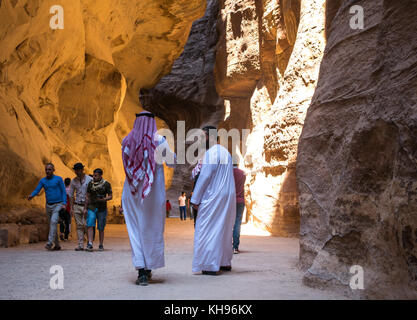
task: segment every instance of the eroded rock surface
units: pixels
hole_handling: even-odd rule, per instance
[[[185,133],[194,128],[200,128],[206,125],[217,125],[224,118],[224,100],[218,96],[215,86],[214,73],[214,67],[216,59],[216,49],[218,40],[217,21],[219,10],[218,0],[208,0],[205,15],[193,23],[184,51],[174,63],[170,73],[162,78],[155,87],[150,90],[151,102],[148,109],[165,121],[177,139],[177,121],[184,121]],[[177,165],[171,183],[171,187],[167,193],[167,199],[170,199],[174,212],[178,212],[178,198],[183,190],[188,195],[192,189],[191,171],[194,165],[187,162]],[[184,150],[192,143],[188,142]],[[180,150],[175,146],[177,151]]]
[[[310,1],[247,0],[235,1],[223,0],[221,4],[221,13],[219,17],[219,30],[221,34],[217,55],[215,74],[217,89],[220,95],[229,101],[229,117],[221,124],[223,128],[251,129],[244,146],[239,151],[242,155],[240,164],[248,173],[246,184],[246,206],[252,222],[260,228],[280,236],[299,236],[299,222],[298,194],[295,175],[295,164],[298,140],[306,112],[314,92],[325,42],[324,0]]]
[[[362,1],[355,3],[363,6],[365,15],[365,25],[363,30],[352,30],[347,23],[351,16],[349,2],[332,3],[327,13],[327,44],[321,67],[318,85],[306,118],[299,145],[297,161],[297,177],[300,194],[301,220],[301,264],[307,271],[304,283],[314,286],[335,286],[349,292],[350,270],[351,265],[361,265],[364,270],[364,290],[354,290],[354,296],[380,298],[416,298],[417,280],[417,164],[416,160],[417,144],[416,116],[417,112],[417,49],[416,22],[417,3],[413,1]]]
[[[205,9],[205,0],[138,1],[88,0],[62,0],[59,4],[64,8],[64,30],[52,30],[49,25],[51,16],[50,9],[56,2],[35,0],[21,1],[4,0],[0,2],[0,103],[2,110],[0,114],[0,165],[1,181],[0,204],[4,206],[12,204],[25,204],[24,198],[36,185],[38,179],[43,176],[43,164],[52,161],[56,167],[58,176],[73,177],[72,165],[79,161],[86,163],[89,174],[96,167],[103,168],[105,178],[112,182],[115,195],[115,205],[119,204],[122,183],[124,179],[120,153],[120,142],[133,126],[134,114],[141,110],[138,100],[139,88],[154,86],[162,76],[168,73],[173,63],[183,50],[193,21],[202,16]],[[167,127],[163,120],[158,120],[158,127]],[[44,204],[40,196],[34,201],[38,204]],[[168,172],[168,183],[172,172]]]

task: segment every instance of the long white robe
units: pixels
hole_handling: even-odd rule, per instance
[[[154,179],[150,192],[146,198],[142,201],[141,197],[143,184],[138,188],[138,192],[134,195],[131,194],[130,185],[126,179],[124,185],[122,195],[122,205],[132,251],[132,261],[135,268],[138,269],[144,268],[150,270],[160,268],[165,266],[164,251],[165,204],[166,203],[165,194],[165,188],[164,169],[163,164],[156,164]],[[158,146],[166,148],[167,152],[172,153],[165,139],[159,136],[157,143]],[[175,164],[167,164],[172,168]],[[175,162],[176,158],[174,154]]]
[[[194,253],[192,267],[192,272],[207,271],[219,271],[220,266],[231,266],[231,261],[233,256],[232,241],[232,234],[236,213],[236,200],[235,185],[233,173],[232,157],[228,151],[220,145],[215,145],[208,150],[204,156],[202,167],[191,200],[192,203],[199,204],[194,240]]]

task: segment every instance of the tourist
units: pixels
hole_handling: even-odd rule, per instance
[[[195,228],[196,221],[197,215],[197,210],[193,207],[191,203],[191,199],[193,194],[193,192],[191,192],[188,201],[190,209],[190,218],[192,218],[194,223],[194,230]]]
[[[84,169],[84,165],[81,163],[76,163],[73,167],[76,177],[72,179],[70,186],[70,190],[69,195],[71,202],[71,213],[75,220],[76,224],[77,231],[78,245],[75,249],[77,251],[84,251],[84,237],[87,232],[86,227],[86,217],[84,211],[86,197],[88,184],[92,181],[92,177],[85,174]],[[75,191],[75,197],[73,196]]]
[[[46,211],[49,222],[49,230],[48,241],[45,247],[48,250],[61,250],[57,229],[57,226],[59,218],[59,211],[66,208],[66,204],[67,202],[65,186],[62,177],[54,175],[55,169],[52,163],[45,164],[46,177],[42,178],[36,188],[28,198],[29,201],[33,199],[37,195],[38,195],[42,188],[45,190],[46,206]],[[54,247],[52,247],[52,242],[56,243]]]
[[[216,275],[220,270],[227,271],[231,270],[231,261],[233,256],[232,239],[232,231],[236,213],[236,198],[231,154],[223,146],[216,144],[217,140],[217,133],[214,127],[209,126],[202,129],[206,136],[206,152],[203,159],[200,173],[193,192],[191,202],[195,209],[198,209],[198,221],[196,221],[196,226],[194,240],[194,253],[192,267],[192,272],[197,272],[202,271],[203,274],[210,275]]]
[[[197,163],[193,170],[192,169],[192,174],[193,186],[192,190],[194,190],[195,186],[199,176],[200,170],[201,172],[202,162],[202,158],[200,158]],[[194,224],[194,228],[195,228],[197,216],[198,214],[198,210],[191,204],[192,211],[193,212]],[[193,191],[191,192],[190,203],[191,203],[191,199],[192,197]]]
[[[94,239],[93,234],[97,222],[97,228],[99,232],[99,252],[104,250],[103,244],[104,240],[104,230],[106,225],[107,209],[107,201],[112,200],[112,191],[111,184],[103,178],[103,169],[98,168],[93,171],[93,180],[89,182],[87,189],[87,194],[84,211],[87,215],[86,221],[88,236],[88,242],[86,250],[90,252],[93,251],[93,243]]]
[[[69,196],[71,179],[67,177],[64,181],[64,183],[66,191],[66,196],[67,202],[65,210],[60,210],[60,217],[59,221],[60,221],[59,225],[60,233],[60,238],[63,242],[64,241],[68,240],[69,232],[70,232],[71,216],[71,206]]]
[[[236,162],[234,162],[233,167],[233,172],[235,184],[236,192],[236,217],[233,229],[233,253],[238,255],[239,251],[240,237],[240,232],[243,212],[245,207],[244,194],[244,188],[246,176],[243,170],[239,169]]]
[[[186,220],[186,193],[184,192],[183,191],[181,195],[178,199],[179,206],[180,212],[180,219],[182,220]]]
[[[169,218],[169,215],[172,208],[169,200],[166,200],[166,218]]]
[[[164,234],[165,218],[164,214],[165,188],[164,167],[161,161],[156,162],[155,148],[161,148],[174,159],[174,163],[167,163],[168,166],[173,167],[176,159],[165,138],[156,134],[156,124],[153,113],[142,112],[137,114],[133,129],[122,141],[122,155],[124,168],[126,176],[122,194],[122,208],[129,236],[132,252],[132,259],[133,265],[138,272],[137,285],[147,286],[152,275],[151,271],[165,266],[164,249]],[[140,96],[142,105],[146,105],[142,95]]]

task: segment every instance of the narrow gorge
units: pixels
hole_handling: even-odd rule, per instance
[[[29,203],[26,199],[44,173],[43,164],[53,162],[60,177],[73,177],[72,164],[83,161],[89,174],[98,166],[113,186],[114,198],[110,206],[119,206],[124,177],[121,155],[121,141],[133,127],[134,114],[144,109],[138,99],[140,90],[151,96],[151,102],[147,109],[157,115],[157,127],[177,131],[177,121],[185,121],[186,130],[211,125],[226,129],[250,130],[237,151],[239,167],[247,173],[245,192],[247,225],[275,237],[299,238],[300,248],[298,267],[303,273],[303,285],[334,290],[356,299],[417,299],[417,39],[416,0],[147,0],[136,1],[110,0],[2,0],[0,4],[0,224],[0,246],[6,247],[45,240],[47,229],[43,196]],[[175,201],[181,191],[191,192],[190,164],[165,169],[167,196]],[[365,290],[350,290],[350,267],[362,265],[365,275]],[[50,29],[50,7],[58,4],[64,8],[64,29]],[[353,6],[363,8],[363,28],[352,28]]]

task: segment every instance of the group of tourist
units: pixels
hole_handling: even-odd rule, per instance
[[[99,251],[103,251],[104,231],[106,223],[107,211],[107,201],[112,200],[112,191],[111,184],[103,178],[103,170],[99,168],[95,169],[92,176],[86,175],[84,171],[84,165],[81,163],[76,163],[73,168],[76,176],[72,180],[66,177],[65,184],[61,177],[54,175],[55,169],[53,163],[48,163],[45,167],[46,177],[42,178],[36,188],[28,198],[29,200],[38,195],[42,188],[45,190],[46,204],[46,210],[50,223],[48,241],[45,247],[49,250],[61,250],[57,229],[57,224],[61,219],[60,231],[62,235],[61,240],[68,239],[68,235],[70,231],[71,217],[75,220],[77,232],[78,246],[74,249],[79,252],[84,250],[85,235],[87,235],[87,242],[86,251],[93,251],[93,242],[96,225],[99,232]]]
[[[165,138],[157,134],[156,122],[152,113],[145,111],[135,115],[136,119],[132,130],[122,141],[122,159],[126,177],[123,189],[120,212],[124,215],[132,251],[132,262],[138,272],[137,285],[147,285],[152,275],[151,271],[165,266],[164,245],[165,210],[171,209],[165,197],[165,184],[163,163],[157,159],[158,155],[155,150],[158,146],[174,159],[173,163],[164,162],[171,167],[175,167],[176,155],[171,150]],[[206,152],[194,169],[192,175],[194,183],[192,195],[189,199],[189,205],[193,208],[195,227],[192,271],[208,275],[217,275],[221,271],[230,271],[233,253],[238,253],[240,226],[244,207],[243,188],[245,177],[243,171],[233,166],[231,154],[224,147],[217,143],[217,132],[213,126],[203,128],[206,141]],[[94,170],[93,177],[86,175],[82,163],[76,163],[73,168],[76,176],[70,181],[68,195],[62,178],[54,175],[54,165],[50,163],[45,166],[46,177],[41,180],[33,193],[29,197],[29,201],[44,188],[46,197],[46,211],[50,221],[50,229],[46,249],[51,250],[60,250],[57,225],[61,211],[70,209],[70,213],[75,219],[77,228],[78,242],[77,251],[84,251],[84,234],[87,227],[88,240],[86,250],[93,251],[93,233],[96,222],[100,241],[99,250],[103,250],[104,231],[107,213],[107,201],[112,200],[112,189],[110,183],[103,179],[103,171],[99,168]],[[184,192],[179,199],[181,218],[186,218],[184,211],[187,199]]]

